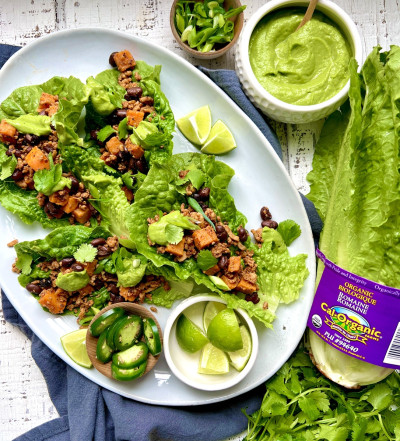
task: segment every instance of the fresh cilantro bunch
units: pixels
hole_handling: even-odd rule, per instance
[[[263,399],[260,409],[250,416],[243,411],[248,419],[248,433],[244,441],[264,440],[269,441],[307,441],[322,440],[335,441],[400,440],[400,375],[395,372],[379,383],[356,390],[344,389],[323,376],[313,365],[303,345],[289,360],[266,384],[267,391]]]

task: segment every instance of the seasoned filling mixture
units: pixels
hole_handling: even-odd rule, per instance
[[[96,258],[91,262],[79,262],[73,257],[67,257],[58,262],[56,259],[40,262],[37,267],[48,274],[48,277],[34,280],[25,286],[28,291],[39,296],[39,303],[53,314],[61,314],[67,311],[72,311],[79,315],[78,320],[82,319],[93,304],[96,293],[104,287],[108,292],[108,304],[126,301],[143,303],[146,298],[151,300],[151,292],[161,286],[168,291],[170,287],[163,277],[150,275],[146,276],[134,287],[119,287],[117,275],[112,272],[108,272],[107,262],[111,260],[111,254],[119,248],[118,238],[114,236],[106,239],[102,238],[97,238],[91,241],[91,245],[96,249]],[[68,291],[57,286],[56,281],[60,274],[64,275],[74,272],[79,273],[86,271],[89,282],[83,287],[74,291]],[[19,272],[14,263],[13,272]]]
[[[248,232],[242,225],[238,229],[237,234],[233,233],[227,222],[225,222],[207,205],[211,189],[205,186],[197,191],[190,183],[186,188],[186,195],[191,197],[197,201],[205,215],[184,204],[180,208],[180,212],[183,216],[187,217],[200,228],[194,231],[185,230],[184,237],[179,243],[162,246],[156,244],[148,237],[149,245],[157,247],[157,252],[161,254],[169,254],[177,262],[182,262],[192,257],[199,262],[198,257],[203,250],[208,250],[215,259],[216,263],[210,268],[202,271],[209,276],[216,276],[222,280],[233,294],[241,293],[245,294],[245,299],[257,304],[260,300],[257,294],[258,289],[257,280],[257,265],[253,258],[255,252],[247,247]],[[252,231],[257,244],[261,248],[262,238],[262,228],[266,226],[276,229],[278,225],[272,218],[268,208],[263,206],[260,213],[262,219],[261,228]],[[159,221],[161,217],[156,216],[147,220],[149,225]],[[184,170],[179,173],[180,178],[185,177],[188,171]],[[206,220],[205,216],[212,222],[213,226]]]
[[[49,135],[41,136],[19,133],[16,128],[3,119],[0,124],[0,139],[8,148],[6,152],[6,156],[14,156],[18,160],[11,178],[21,189],[35,190],[34,173],[40,170],[49,170],[52,166],[63,163],[58,151],[58,137],[56,131],[52,129]],[[71,180],[71,188],[66,187],[47,196],[39,191],[37,198],[40,205],[50,219],[55,218],[59,219],[66,214],[71,224],[78,222],[89,226],[91,217],[98,213],[89,202],[92,197],[90,193],[78,179],[70,173],[63,173],[62,176]],[[58,111],[58,96],[42,93],[37,111],[41,115],[52,116]],[[100,221],[100,215],[97,215],[98,221]]]
[[[153,98],[149,96],[143,96],[143,91],[140,85],[141,77],[138,72],[133,72],[136,62],[131,53],[126,50],[118,52],[113,52],[110,56],[109,62],[112,66],[117,68],[120,73],[118,81],[119,85],[127,90],[122,103],[122,108],[117,109],[110,115],[110,124],[117,132],[119,123],[126,118],[127,120],[127,125],[136,128],[140,122],[145,120],[151,122],[156,115]],[[122,173],[131,171],[134,175],[137,171],[147,175],[148,170],[148,165],[144,156],[144,149],[139,145],[133,143],[129,138],[125,139],[121,139],[114,134],[103,142],[97,139],[100,128],[91,131],[90,135],[100,146],[101,157],[107,165]],[[160,118],[165,119],[161,115]]]

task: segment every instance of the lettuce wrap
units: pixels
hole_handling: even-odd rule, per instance
[[[307,255],[301,254],[291,258],[284,240],[278,231],[265,227],[262,232],[263,243],[259,247],[248,238],[240,245],[237,240],[229,250],[231,258],[244,250],[249,252],[256,264],[259,289],[257,293],[258,301],[254,302],[244,293],[230,290],[211,275],[205,273],[211,269],[219,270],[216,265],[218,261],[210,251],[205,249],[198,254],[180,261],[171,254],[162,246],[167,238],[167,248],[183,239],[183,232],[179,236],[179,211],[188,205],[190,198],[187,193],[190,186],[197,191],[201,188],[209,188],[208,206],[229,228],[233,238],[245,225],[247,221],[244,215],[237,210],[233,199],[228,190],[228,185],[235,172],[227,165],[214,159],[215,157],[192,153],[172,155],[170,162],[160,164],[155,162],[136,194],[134,203],[128,210],[128,229],[135,242],[138,252],[144,256],[158,268],[171,268],[179,280],[193,279],[198,285],[203,285],[226,300],[231,308],[241,307],[270,328],[275,316],[275,311],[280,303],[289,303],[298,298],[300,290],[308,274],[305,262]],[[181,227],[184,231],[196,230],[196,218],[198,223],[198,213],[192,211],[187,219],[196,216],[191,227]],[[294,239],[290,234],[286,234],[288,244]],[[242,258],[242,266],[248,257]],[[211,226],[207,226],[211,234]]]

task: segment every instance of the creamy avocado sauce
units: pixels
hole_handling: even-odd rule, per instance
[[[285,102],[298,105],[312,105],[326,101],[338,93],[345,85],[349,78],[348,65],[352,56],[352,52],[349,44],[337,25],[320,12],[315,12],[311,20],[296,32],[296,29],[304,16],[306,8],[283,8],[264,17],[256,26],[250,39],[249,56],[252,69],[257,79],[266,90],[277,98]]]

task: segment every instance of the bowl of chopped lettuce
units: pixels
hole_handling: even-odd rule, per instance
[[[190,2],[179,0],[175,0],[172,5],[170,16],[170,23],[172,32],[177,42],[183,50],[193,57],[203,59],[213,59],[223,55],[229,51],[235,44],[239,36],[243,26],[243,12],[246,7],[241,5],[240,1],[236,0],[209,0]]]

